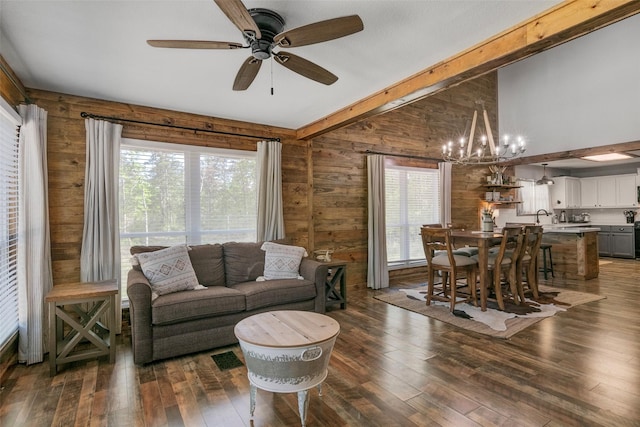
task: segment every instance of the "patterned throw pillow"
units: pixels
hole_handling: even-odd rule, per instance
[[[179,245],[156,251],[136,254],[136,256],[144,274],[150,282],[153,294],[162,295],[187,290],[192,290],[197,288],[199,284],[188,254],[187,246],[183,245]]]
[[[266,280],[279,279],[298,278],[300,265],[302,257],[308,256],[306,250],[301,247],[279,244],[271,242],[266,242],[262,245],[261,249],[265,251],[264,277]]]

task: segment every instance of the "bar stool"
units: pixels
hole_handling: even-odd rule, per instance
[[[545,280],[547,280],[547,272],[551,272],[552,277],[555,277],[553,268],[552,253],[551,254],[552,244],[540,244],[540,250],[542,250],[542,255],[543,267],[539,270],[544,273]],[[548,256],[548,265],[547,262],[547,254]]]

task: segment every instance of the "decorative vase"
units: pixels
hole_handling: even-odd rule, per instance
[[[489,214],[482,214],[481,231],[484,232],[493,232],[493,219],[491,215]]]
[[[495,184],[498,185],[503,185],[503,176],[501,172],[496,172],[495,175]]]

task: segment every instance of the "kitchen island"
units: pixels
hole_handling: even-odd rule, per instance
[[[544,226],[542,242],[553,245],[552,249],[554,272],[555,278],[565,278],[589,280],[598,277],[599,271],[598,234],[600,229],[596,227],[580,226],[564,226],[553,225],[549,226]]]

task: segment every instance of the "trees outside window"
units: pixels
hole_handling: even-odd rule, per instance
[[[256,152],[216,149],[175,144],[124,139],[120,151],[120,174],[119,178],[121,247],[123,283],[126,283],[126,274],[130,267],[130,247],[136,245],[161,245],[219,243],[230,241],[256,241],[257,198],[256,193]]]
[[[423,224],[440,223],[440,194],[439,173],[437,169],[430,169],[394,166],[385,166],[386,236],[387,242],[387,258],[390,266],[407,265],[413,262],[424,260],[424,252],[420,235],[420,228]]]

